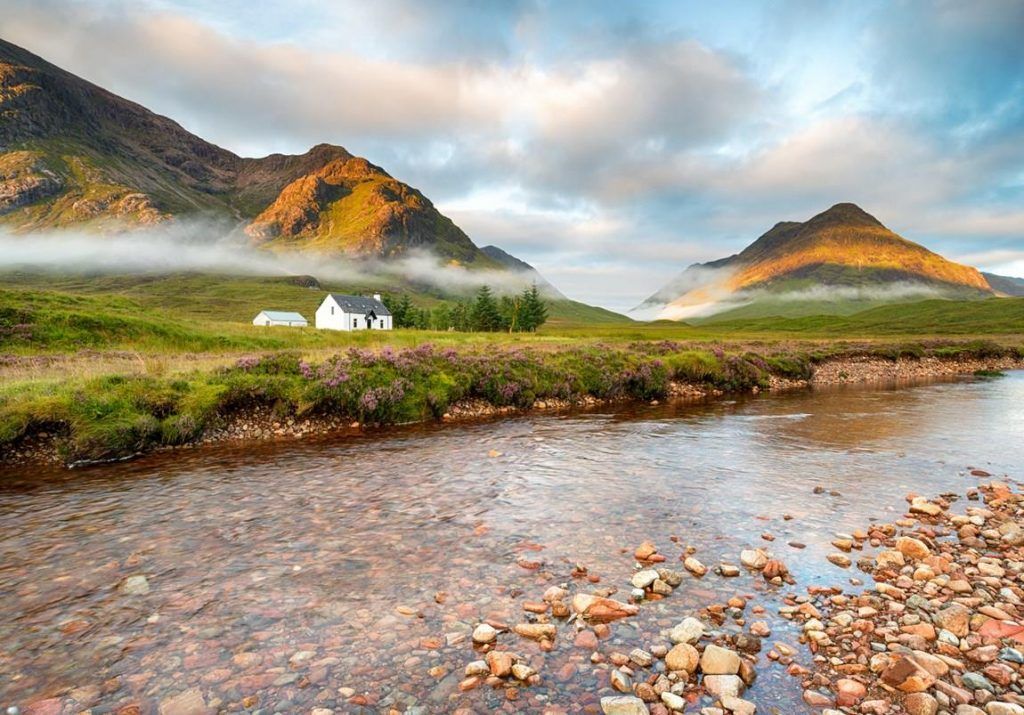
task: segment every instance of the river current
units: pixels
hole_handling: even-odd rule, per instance
[[[651,539],[675,569],[686,545],[707,565],[737,560],[741,548],[763,546],[786,563],[798,583],[781,589],[768,588],[755,575],[690,577],[665,600],[643,604],[639,616],[617,623],[596,649],[605,655],[668,643],[662,632],[702,608],[739,594],[764,607],[773,631],[757,661],[758,680],[746,695],[764,713],[802,713],[800,681],[763,655],[775,640],[797,647],[797,631],[775,613],[784,595],[867,576],[826,562],[835,533],[863,528],[872,518],[897,519],[907,493],[961,492],[978,482],[968,468],[1019,478],[1024,461],[1024,373],[997,379],[824,389],[700,403],[614,408],[580,414],[527,416],[492,422],[402,429],[343,438],[210,447],[162,453],[126,463],[75,470],[0,468],[0,706],[19,705],[23,712],[182,712],[198,702],[213,711],[449,712],[462,707],[477,712],[583,712],[609,693],[609,663],[591,663],[592,648],[575,645],[572,625],[562,625],[552,652],[510,633],[499,638],[541,673],[540,685],[519,688],[515,701],[502,689],[459,690],[465,664],[478,658],[467,635],[482,618],[513,624],[526,620],[522,601],[537,600],[549,585],[571,582],[574,591],[619,586],[617,597],[627,600],[635,546]],[[578,565],[599,583],[571,576]]]

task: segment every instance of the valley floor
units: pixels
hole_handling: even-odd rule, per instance
[[[523,410],[578,407],[616,400],[659,400],[817,383],[932,376],[1020,366],[1024,351],[1024,298],[961,302],[935,300],[876,308],[852,315],[775,318],[705,324],[598,322],[614,314],[579,314],[581,304],[551,305],[551,320],[538,333],[468,333],[407,330],[350,333],[307,329],[253,327],[250,321],[259,309],[295,309],[310,315],[322,294],[287,279],[198,275],[67,277],[19,274],[0,276],[0,452],[5,460],[45,458],[70,464],[123,458],[151,450],[219,439],[264,438],[345,428],[473,417]],[[424,306],[438,297],[417,296]]]

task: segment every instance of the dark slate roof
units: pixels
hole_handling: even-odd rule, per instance
[[[391,314],[382,302],[370,297],[336,294],[331,293],[331,296],[345,312],[350,313],[367,314],[371,312],[375,313],[378,317],[385,316],[390,316]]]

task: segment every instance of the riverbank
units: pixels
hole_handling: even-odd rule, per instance
[[[428,344],[406,349],[353,349],[314,364],[291,352],[239,358],[231,365],[168,377],[116,374],[54,382],[31,381],[6,387],[0,395],[0,464],[45,462],[69,465],[124,459],[158,449],[225,441],[293,438],[424,421],[463,421],[538,410],[571,410],[624,401],[705,399],[727,394],[876,381],[911,380],[1024,368],[1024,349],[980,342],[944,342],[927,345],[815,346],[810,350],[779,348],[769,353],[661,341],[626,345],[548,346],[541,348],[438,349]]]
[[[838,537],[829,562],[849,568],[851,551],[873,550],[875,554],[856,556],[856,567],[872,576],[876,585],[861,592],[845,593],[843,588],[811,588],[811,598],[789,611],[789,617],[802,623],[803,639],[814,655],[814,671],[804,673],[804,701],[815,707],[842,707],[849,713],[890,713],[894,706],[911,715],[932,715],[954,711],[959,715],[1012,715],[1024,712],[1020,681],[1024,665],[1024,597],[1020,585],[1024,555],[1024,532],[1020,517],[1024,497],[998,481],[967,490],[968,507],[955,510],[959,497],[950,493],[931,500],[908,494],[908,512],[892,523],[873,522],[851,535]],[[976,468],[971,475],[985,479],[992,475]]]

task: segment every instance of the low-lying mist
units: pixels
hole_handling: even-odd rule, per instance
[[[0,272],[16,271],[85,274],[162,274],[184,272],[276,277],[310,274],[322,283],[372,285],[375,290],[400,292],[411,285],[434,289],[447,294],[468,294],[486,284],[499,294],[520,291],[534,279],[531,275],[510,271],[470,269],[449,263],[426,251],[415,251],[394,259],[382,260],[293,251],[271,251],[256,248],[242,232],[220,224],[191,221],[177,221],[165,226],[108,234],[69,230],[27,234],[14,234],[0,231]]]
[[[672,303],[662,306],[657,315],[657,319],[682,320],[690,318],[704,318],[754,304],[774,304],[782,308],[797,303],[851,303],[876,304],[950,297],[950,292],[937,286],[909,281],[904,281],[885,285],[869,286],[845,286],[821,285],[790,291],[778,292],[767,290],[755,290],[741,291],[707,301],[695,300],[684,303]]]

